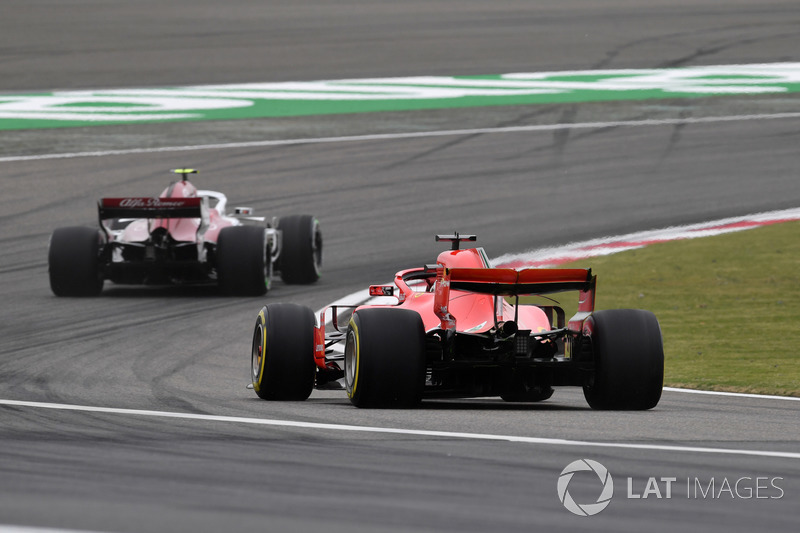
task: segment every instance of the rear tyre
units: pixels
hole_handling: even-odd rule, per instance
[[[314,360],[314,340],[315,320],[311,309],[296,304],[286,303],[267,304],[262,308],[257,318],[253,335],[251,355],[251,377],[255,392],[261,398],[267,400],[301,401],[307,399],[313,390],[316,366]]]
[[[660,400],[663,386],[664,362],[663,345],[660,327],[655,315],[648,311],[628,309],[597,311],[590,319],[593,327],[591,339],[596,369],[592,378],[583,388],[585,397],[590,406],[595,409],[630,410],[644,410],[654,408]]]
[[[48,255],[49,278],[52,292],[57,296],[76,296],[81,297],[96,296],[101,293],[104,282],[99,258],[103,236],[98,230],[87,227],[68,227],[56,229],[53,233],[50,240]]]
[[[309,215],[294,215],[280,218],[276,227],[282,232],[281,251],[278,261],[281,277],[285,283],[296,284],[306,284],[315,282],[320,278],[322,269],[322,236],[318,220]]]
[[[353,314],[348,328],[345,350],[345,378],[347,393],[352,403],[358,407],[412,407],[421,401],[425,380],[425,335],[423,323],[419,314],[409,310],[382,308],[370,308],[357,311]]]
[[[231,226],[222,229],[219,233],[216,250],[216,268],[219,287],[224,294],[235,296],[257,296],[264,295],[269,289],[271,274],[271,263],[270,252],[266,244],[266,235],[263,228],[256,226]]]

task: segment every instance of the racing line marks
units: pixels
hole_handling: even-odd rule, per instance
[[[0,162],[9,162],[88,157],[97,157],[165,152],[216,150],[308,144],[379,141],[448,136],[464,136],[480,134],[503,134],[537,132],[579,129],[600,129],[622,127],[652,127],[697,124],[706,124],[743,121],[794,119],[800,118],[800,112],[786,113],[741,115],[710,117],[690,117],[670,119],[647,119],[641,120],[552,124],[429,131],[377,134],[329,137],[284,139],[197,145],[150,148],[142,148],[84,152],[12,156],[0,157]]]
[[[15,407],[23,407],[138,416],[244,424],[265,426],[298,428],[335,431],[418,436],[451,439],[514,442],[543,445],[647,450],[652,451],[681,452],[800,459],[800,453],[762,450],[756,450],[632,443],[583,441],[563,439],[474,433],[378,427],[268,419],[143,410],[9,400],[0,400],[0,405]]]

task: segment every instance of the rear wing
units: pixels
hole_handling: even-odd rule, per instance
[[[572,291],[579,291],[579,301],[577,313],[569,321],[570,330],[580,331],[583,323],[594,310],[596,278],[589,269],[538,269],[534,268],[517,271],[513,269],[493,268],[449,268],[438,264],[434,301],[434,312],[441,320],[441,329],[455,331],[455,318],[449,313],[450,290],[458,290],[500,296],[538,295]]]
[[[444,269],[442,279],[449,279],[451,289],[480,293],[508,296],[512,296],[528,294],[544,294],[569,291],[584,291],[588,290],[594,279],[590,269],[527,269],[518,271],[513,269],[493,268],[485,269],[471,268]]]
[[[98,212],[100,220],[116,218],[206,218],[203,199],[198,197],[186,198],[160,198],[138,197],[127,197],[125,198],[103,198],[98,203]]]

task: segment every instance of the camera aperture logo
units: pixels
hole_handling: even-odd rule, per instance
[[[589,459],[579,459],[566,466],[559,476],[557,487],[559,499],[566,509],[579,516],[593,516],[604,510],[610,503],[614,490],[613,480],[606,467],[596,461]],[[595,473],[603,487],[595,503],[578,504],[569,493],[569,485],[576,472],[590,471]]]
[[[749,475],[736,478],[728,476],[722,478],[687,476],[684,483],[676,476],[647,476],[646,481],[642,478],[627,477],[627,500],[633,502],[651,498],[661,500],[671,500],[677,497],[700,501],[781,499],[786,495],[782,485],[785,478],[778,476],[755,476]],[[595,515],[603,511],[609,505],[614,494],[614,485],[612,477],[607,468],[599,462],[589,459],[579,459],[566,466],[558,478],[557,491],[559,499],[566,509],[576,515],[586,517]],[[574,483],[570,494],[570,485],[575,479],[576,474],[581,474],[579,483]],[[582,502],[589,499],[587,503],[579,503],[573,495],[578,495],[578,500]],[[595,502],[590,501],[599,492]]]

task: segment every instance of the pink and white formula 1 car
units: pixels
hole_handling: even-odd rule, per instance
[[[410,407],[427,398],[499,396],[511,402],[538,402],[550,398],[556,386],[581,386],[592,409],[646,410],[655,407],[661,398],[664,366],[663,343],[659,324],[652,312],[629,309],[594,311],[596,279],[588,269],[492,269],[482,248],[460,249],[460,242],[476,240],[474,236],[440,235],[436,240],[452,242],[452,250],[440,253],[435,264],[397,272],[393,285],[369,287],[371,296],[388,297],[394,303],[357,306],[344,330],[339,327],[339,305],[323,310],[318,325],[311,309],[293,304],[268,304],[258,313],[252,342],[251,369],[253,388],[260,398],[274,400],[305,400],[315,387],[343,376],[349,399],[358,407]],[[544,297],[545,305],[524,304],[520,296],[578,292],[578,307],[569,321],[557,301]],[[345,351],[336,353],[332,347],[343,342]],[[326,312],[331,311],[331,329],[326,328]]]
[[[253,217],[251,208],[238,207],[226,215],[227,199],[223,193],[198,189],[185,177],[196,172],[192,169],[176,169],[181,179],[170,184],[157,198],[145,197],[103,198],[98,203],[99,229],[79,226],[56,229],[51,237],[48,256],[50,285],[56,296],[94,296],[100,294],[106,279],[121,284],[182,284],[217,283],[224,295],[263,295],[268,291],[274,270],[288,283],[313,283],[321,277],[322,239],[319,222],[311,215],[287,216],[266,221],[264,217]]]

